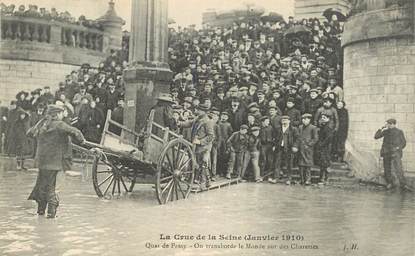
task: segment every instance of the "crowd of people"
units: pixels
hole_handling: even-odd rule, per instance
[[[209,155],[201,160],[209,169],[207,181],[214,180],[219,174],[229,178],[234,175],[246,178],[247,170],[253,170],[254,180],[260,182],[265,175],[271,172],[270,182],[275,182],[284,175],[288,177],[287,184],[291,183],[292,166],[299,166],[302,174],[302,183],[310,184],[310,167],[317,164],[321,167],[321,181],[327,180],[327,168],[332,160],[343,161],[348,128],[348,114],[343,100],[342,77],[342,59],[340,45],[342,26],[334,15],[330,21],[321,22],[318,18],[296,21],[290,16],[288,21],[268,22],[253,19],[236,23],[229,27],[205,27],[199,30],[192,27],[175,30],[170,28],[169,43],[169,64],[174,74],[170,95],[159,98],[159,104],[166,104],[168,116],[164,118],[162,124],[179,133],[189,140],[193,141],[192,128],[185,125],[187,121],[197,119],[198,113],[206,113],[214,133]],[[12,102],[7,114],[2,113],[3,149],[6,154],[22,156],[27,154],[26,149],[33,149],[35,143],[31,142],[31,146],[25,146],[25,130],[39,120],[48,104],[54,103],[65,107],[65,120],[81,130],[87,140],[99,143],[107,110],[112,110],[112,118],[123,124],[124,86],[122,73],[127,64],[125,49],[121,53],[113,51],[109,57],[96,68],[85,64],[67,76],[53,94],[47,86],[30,92],[20,92]],[[286,166],[284,173],[282,165]]]
[[[112,51],[110,56],[96,67],[92,67],[88,64],[83,64],[78,70],[74,70],[65,77],[65,81],[60,82],[57,90],[52,92],[49,86],[38,88],[30,92],[22,91],[17,94],[15,100],[12,100],[8,108],[3,107],[0,109],[1,121],[1,132],[2,136],[1,151],[6,154],[12,156],[18,156],[18,168],[24,168],[24,159],[31,155],[33,158],[36,151],[36,144],[34,140],[26,136],[26,131],[44,117],[48,105],[53,104],[65,107],[65,121],[80,129],[88,141],[99,143],[103,127],[105,122],[107,110],[113,110],[112,118],[123,123],[124,89],[124,83],[122,77],[123,70],[126,66],[126,61],[121,59],[120,55],[117,51]]]
[[[302,184],[311,184],[310,167],[316,164],[320,166],[320,178],[323,183],[327,180],[327,170],[332,160],[343,161],[348,130],[348,113],[343,100],[342,77],[342,58],[340,44],[342,28],[334,15],[330,20],[322,22],[318,19],[306,19],[297,22],[290,16],[288,22],[263,22],[255,19],[236,23],[229,27],[205,27],[199,30],[192,27],[170,31],[169,42],[169,64],[175,74],[172,87],[170,101],[164,97],[160,99],[160,107],[165,110],[171,108],[172,119],[167,116],[163,119],[164,125],[181,134],[192,143],[197,132],[183,125],[190,119],[195,119],[202,123],[206,120],[205,113],[213,123],[212,147],[203,151],[204,156],[197,157],[201,161],[198,166],[204,166],[210,171],[203,171],[207,183],[219,174],[231,179],[232,175],[246,178],[247,170],[252,170],[253,180],[261,182],[263,177],[272,172],[270,182],[277,182],[283,175],[288,177],[287,184],[292,184],[292,166],[299,166]],[[287,166],[282,173],[282,165]]]
[[[22,4],[16,10],[16,6],[13,4],[7,5],[3,3],[0,3],[0,7],[1,15],[27,17],[44,19],[50,21],[57,21],[74,24],[81,25],[92,28],[102,29],[102,27],[97,21],[88,19],[82,14],[78,19],[72,16],[68,11],[60,12],[55,8],[48,10],[45,8],[40,8],[36,5],[28,5],[28,7]]]

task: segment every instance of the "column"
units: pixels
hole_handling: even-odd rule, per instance
[[[132,0],[132,7],[131,34],[130,38],[129,55],[130,66],[124,73],[125,86],[126,90],[125,95],[125,101],[126,103],[124,115],[124,124],[131,129],[138,131],[144,126],[149,111],[156,101],[157,96],[161,93],[168,93],[170,89],[170,84],[172,77],[172,73],[167,63],[168,31],[168,22],[167,18],[168,12],[168,0]]]
[[[130,61],[148,61],[167,62],[167,46],[168,34],[167,17],[168,9],[167,11],[168,1],[166,0],[133,0],[132,5],[132,17],[131,24],[132,22],[129,54]]]

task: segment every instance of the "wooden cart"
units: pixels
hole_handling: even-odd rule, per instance
[[[111,119],[111,111],[108,111],[106,122],[104,126],[101,142],[98,144],[86,142],[84,146],[94,153],[94,159],[92,167],[92,177],[94,189],[99,197],[110,197],[128,192],[132,192],[136,183],[138,182],[142,183],[142,179],[146,176],[151,176],[156,192],[157,198],[160,204],[164,204],[171,201],[188,198],[192,189],[195,176],[196,163],[194,154],[191,143],[186,140],[181,136],[158,124],[153,121],[154,113],[155,112],[151,111],[142,132],[138,133],[112,120]]]

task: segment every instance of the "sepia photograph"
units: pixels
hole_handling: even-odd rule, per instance
[[[0,256],[88,256],[92,255],[125,256],[133,255],[166,256],[260,256],[415,256],[415,0],[0,0]]]

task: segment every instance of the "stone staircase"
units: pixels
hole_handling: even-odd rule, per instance
[[[354,177],[350,169],[347,164],[336,162],[332,162],[331,166],[328,169],[329,174],[328,177],[328,181],[329,183],[352,184],[356,184],[360,181]],[[318,166],[311,167],[311,178],[313,184],[318,183],[320,175],[320,170]],[[292,175],[293,181],[299,183],[300,181],[300,175],[298,166],[292,169],[293,174]],[[264,176],[264,180],[272,175],[272,172]],[[279,182],[284,182],[288,179],[284,176]],[[285,171],[284,167],[282,171]]]

